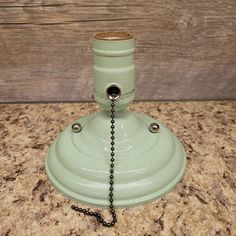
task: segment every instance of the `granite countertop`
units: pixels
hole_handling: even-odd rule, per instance
[[[187,168],[183,180],[173,191],[161,199],[145,205],[133,208],[117,210],[118,222],[114,228],[105,228],[98,224],[94,218],[77,214],[69,208],[73,202],[67,199],[55,190],[48,180],[44,168],[44,158],[49,145],[64,127],[80,117],[96,111],[100,108],[95,103],[35,104],[0,104],[0,164],[1,168],[0,177],[0,236],[15,235],[19,236],[28,235],[65,235],[136,235],[205,235],[236,235],[236,105],[236,101],[219,102],[142,102],[134,103],[130,109],[148,114],[160,120],[170,128],[181,140],[186,150],[187,156]],[[101,209],[101,213],[109,218],[109,212],[105,209]]]

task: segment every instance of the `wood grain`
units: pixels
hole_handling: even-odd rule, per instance
[[[91,100],[92,90],[92,62],[91,39],[92,34],[98,31],[114,30],[129,31],[135,35],[136,89],[137,87],[136,100],[149,100],[153,99],[166,100],[236,99],[236,2],[232,0],[176,0],[168,1],[164,0],[150,1],[135,0],[129,3],[119,0],[115,1],[107,0],[101,1],[84,0],[80,1],[70,0],[65,1],[53,0],[47,1],[5,0],[0,2],[0,102],[39,101],[82,101]]]

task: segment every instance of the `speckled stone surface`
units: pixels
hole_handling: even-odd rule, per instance
[[[118,222],[114,228],[105,228],[98,224],[94,218],[77,214],[69,208],[73,201],[68,200],[55,190],[48,180],[44,168],[44,158],[49,145],[64,127],[80,117],[99,110],[98,106],[94,103],[52,104],[16,104],[0,105],[0,165],[1,169],[0,176],[0,235],[40,235],[44,236],[49,235],[83,235],[164,235],[236,235],[236,101],[230,102],[146,102],[134,103],[130,109],[148,114],[159,119],[171,129],[181,140],[187,152],[187,168],[183,180],[173,191],[161,199],[139,207],[117,210]],[[100,209],[101,213],[109,218],[108,210]]]

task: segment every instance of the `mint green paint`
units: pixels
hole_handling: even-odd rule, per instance
[[[107,87],[111,84],[117,84],[121,89],[121,96],[116,103],[119,110],[117,114],[115,131],[116,141],[114,200],[115,207],[128,207],[143,204],[158,198],[171,191],[181,179],[184,173],[186,162],[185,154],[182,146],[172,132],[160,122],[146,115],[128,111],[125,109],[133,99],[134,93],[133,39],[111,41],[94,39],[93,43],[94,57],[94,70],[95,98],[104,110],[95,114],[83,117],[76,121],[84,127],[80,133],[73,133],[71,129],[72,124],[65,128],[50,147],[46,157],[46,170],[49,178],[53,184],[57,189],[68,197],[87,204],[102,207],[108,207],[109,172],[110,146],[110,119],[106,110],[110,109],[110,102],[106,94]],[[155,134],[148,131],[149,125],[156,121],[160,126],[159,132]]]
[[[94,96],[96,101],[100,104],[102,108],[106,110],[110,110],[110,101],[107,97],[106,90],[111,84],[115,84],[119,86],[121,90],[122,95],[117,102],[116,110],[122,110],[127,107],[129,103],[133,101],[134,97],[134,79],[135,75],[134,56],[134,42],[133,38],[126,40],[116,40],[112,41],[106,40],[101,40],[93,38],[94,65],[93,67],[94,89]]]

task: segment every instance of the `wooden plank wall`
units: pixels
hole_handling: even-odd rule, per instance
[[[236,0],[145,0],[121,1],[103,0],[104,1],[89,0],[0,0],[0,102],[41,101],[81,101],[91,100],[92,90],[92,60],[91,37],[95,32],[108,30],[129,31],[135,35],[136,52],[135,56],[136,70],[136,100],[198,100],[221,99],[236,99]]]

